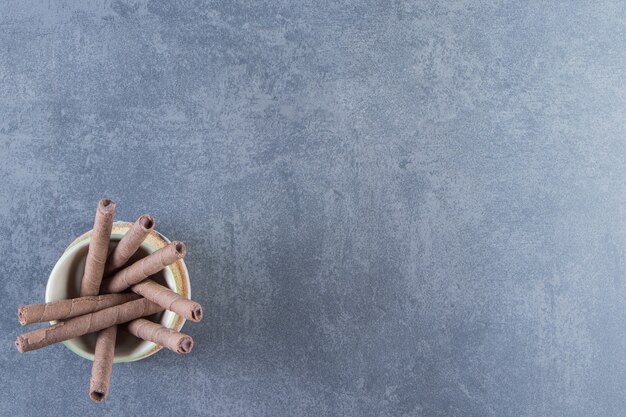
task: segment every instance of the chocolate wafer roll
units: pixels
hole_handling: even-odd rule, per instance
[[[196,322],[202,320],[202,308],[200,304],[194,301],[190,300],[166,287],[157,283],[152,280],[148,279],[132,286],[130,290],[146,298],[168,310],[172,311],[189,320]]]
[[[115,293],[120,292],[156,273],[185,256],[186,252],[186,248],[184,243],[179,241],[174,241],[169,244],[116,273],[111,278],[107,279],[102,283],[101,293]]]
[[[189,336],[173,329],[167,328],[161,325],[142,318],[128,322],[128,331],[135,336],[144,340],[153,342],[159,345],[167,348],[177,353],[186,354],[191,352],[193,345],[193,339]]]
[[[123,266],[138,249],[150,232],[155,226],[155,221],[150,215],[144,214],[137,219],[122,238],[108,258],[105,268],[105,275]]]
[[[25,352],[41,348],[46,346],[90,333],[102,330],[108,327],[153,314],[164,310],[162,307],[144,298],[140,298],[123,304],[73,318],[48,327],[41,328],[21,335],[17,337],[16,344],[17,349],[21,352]]]
[[[102,402],[106,399],[108,395],[114,355],[117,330],[117,326],[111,326],[99,332],[97,337],[90,381],[89,397],[96,402]]]
[[[109,249],[109,245],[116,205],[111,199],[101,199],[96,210],[96,214],[83,276],[81,283],[80,292],[80,296],[95,296],[99,294],[106,261]],[[107,358],[102,358],[99,356],[106,351],[114,348],[114,344],[111,346],[103,346],[95,352],[94,363],[103,366],[103,372],[106,373],[106,368],[113,364],[106,364]],[[109,342],[110,338],[103,338],[101,344]]]
[[[108,253],[113,221],[116,205],[114,201],[103,197],[99,202],[96,212],[95,220],[90,242],[83,276],[80,289],[80,296],[91,296],[99,294],[104,268]]]
[[[63,320],[98,311],[110,307],[128,302],[139,298],[136,294],[130,293],[124,293],[122,294],[112,294],[97,296],[89,296],[72,299],[61,300],[53,302],[41,304],[34,304],[18,307],[18,321],[23,325],[41,322]]]

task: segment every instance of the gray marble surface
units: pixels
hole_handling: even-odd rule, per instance
[[[626,409],[625,265],[626,237],[626,7],[622,1],[395,1],[219,2],[73,1],[0,1],[0,247],[2,254],[0,345],[0,415],[5,416],[112,416],[623,416]],[[118,201],[118,220],[132,220],[143,212],[153,213],[163,234],[186,241],[193,296],[206,307],[203,323],[184,326],[197,342],[192,354],[183,358],[165,350],[144,361],[114,367],[110,399],[104,405],[91,404],[87,395],[90,364],[59,345],[20,355],[12,343],[21,330],[14,315],[19,304],[42,300],[47,277],[66,244],[91,227],[95,204],[102,195]]]

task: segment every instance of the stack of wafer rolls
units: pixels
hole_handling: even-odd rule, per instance
[[[188,335],[165,327],[146,318],[167,309],[189,320],[197,322],[202,319],[202,306],[149,278],[185,256],[187,247],[180,241],[175,241],[129,265],[129,261],[155,226],[155,220],[148,214],[141,215],[115,247],[109,252],[109,244],[116,205],[111,199],[104,198],[99,200],[78,298],[22,306],[18,308],[18,319],[21,325],[45,322],[56,323],[19,335],[15,343],[19,352],[27,352],[91,333],[97,333],[92,372],[89,385],[89,397],[96,402],[103,402],[108,398],[110,377],[115,353],[115,345],[119,325],[125,326],[129,333],[137,338],[152,342],[180,354],[189,354],[193,347],[193,339]]]

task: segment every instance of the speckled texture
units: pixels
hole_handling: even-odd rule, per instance
[[[180,416],[622,416],[626,407],[625,264],[626,246],[626,9],[623,1],[525,1],[319,2],[263,1],[252,4],[220,0],[216,2],[6,1],[0,2],[0,247],[2,254],[0,348],[0,416],[36,416],[45,408],[51,416],[175,415]],[[43,300],[46,277],[67,243],[92,226],[95,205],[102,195],[118,201],[117,218],[130,221],[146,211],[154,215],[161,233],[187,242],[193,296],[205,306],[204,322],[184,327],[196,342],[193,354],[181,357],[165,350],[142,362],[114,366],[109,401],[95,405],[87,398],[90,365],[60,345],[21,355],[12,344],[20,329],[14,314],[17,305]]]

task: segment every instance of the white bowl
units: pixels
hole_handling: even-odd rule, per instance
[[[89,243],[91,238],[91,230],[76,239],[67,247],[53,269],[48,280],[46,288],[45,301],[49,302],[78,297]],[[114,359],[114,363],[129,362],[143,359],[159,351],[162,347],[152,342],[143,341],[128,333],[123,326],[119,326]],[[156,280],[189,299],[191,295],[188,272],[183,259],[179,260],[151,278]],[[69,350],[86,359],[93,360],[96,333],[92,333],[62,342]],[[153,229],[143,243],[138,252],[129,262],[130,263],[167,245],[171,241]],[[184,318],[170,311],[166,311],[154,317],[164,326],[180,331],[185,321]],[[121,238],[131,227],[133,223],[123,222],[114,222],[111,238],[111,247],[114,247]]]

